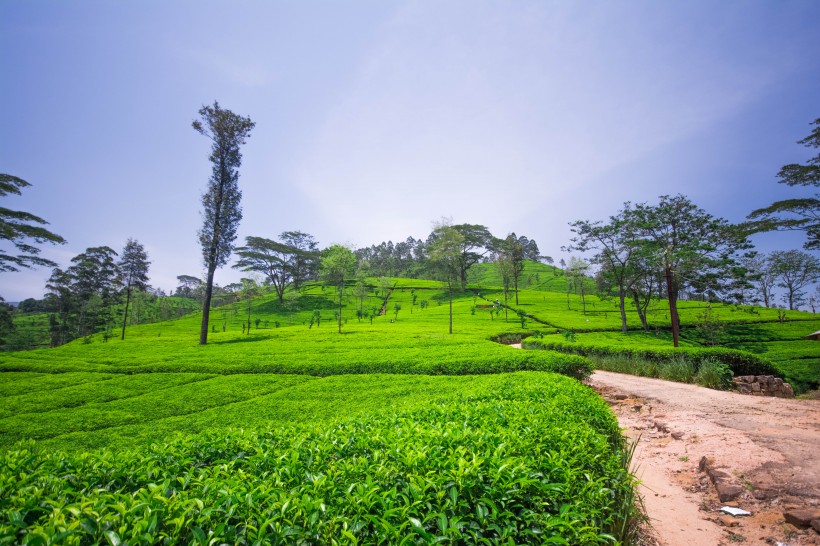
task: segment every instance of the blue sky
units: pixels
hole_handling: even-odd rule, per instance
[[[817,1],[620,1],[218,2],[84,2],[3,0],[0,5],[0,168],[33,184],[22,196],[4,198],[3,207],[40,214],[69,244],[42,251],[62,266],[89,246],[107,245],[119,251],[129,236],[141,241],[150,254],[152,285],[171,290],[179,274],[202,275],[196,232],[200,224],[200,201],[210,170],[207,140],[189,127],[199,108],[214,101],[258,123],[245,148],[240,180],[244,212],[237,243],[249,235],[273,238],[286,229],[310,232],[325,246],[336,242],[357,246],[426,236],[437,218],[487,225],[499,237],[511,231],[536,239],[543,253],[559,259],[571,234],[566,223],[579,219],[604,219],[627,201],[653,201],[661,194],[683,193],[714,215],[739,222],[752,210],[802,192],[777,184],[775,174],[783,164],[804,161],[813,153],[797,144],[820,114],[820,5]],[[0,294],[10,301],[42,296],[48,269],[1,275]],[[762,251],[801,247],[800,234],[770,234],[754,239]],[[242,276],[228,267],[218,271],[215,281],[224,285]]]

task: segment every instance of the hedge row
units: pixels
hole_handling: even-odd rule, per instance
[[[630,513],[634,479],[625,468],[625,454],[616,419],[593,391],[565,378],[543,376],[522,388],[501,388],[494,394],[405,413],[388,414],[306,431],[286,428],[262,433],[238,432],[187,437],[142,451],[108,451],[71,455],[33,450],[30,446],[0,454],[0,543],[39,544],[413,544],[441,542],[483,544],[608,544],[620,542],[618,535]]]
[[[782,377],[782,373],[776,369],[772,363],[753,354],[738,350],[722,348],[693,348],[689,347],[667,348],[639,348],[608,345],[598,345],[547,339],[543,338],[528,338],[521,343],[523,348],[555,351],[588,357],[601,356],[618,356],[642,359],[658,363],[672,361],[681,358],[693,364],[697,372],[701,362],[708,360],[716,360],[729,366],[735,376],[754,375],[771,375]]]

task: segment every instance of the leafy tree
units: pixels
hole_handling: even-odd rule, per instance
[[[435,227],[433,240],[429,247],[430,260],[439,278],[447,284],[449,299],[449,333],[452,334],[453,314],[453,290],[454,286],[464,280],[462,276],[464,269],[464,249],[469,247],[463,234],[454,226],[443,223]]]
[[[765,254],[760,254],[756,252],[751,252],[740,259],[740,263],[746,272],[746,278],[750,284],[754,287],[756,293],[766,308],[771,307],[772,291],[776,283],[776,276],[772,270],[771,262]]]
[[[820,279],[820,260],[810,254],[796,250],[774,251],[769,256],[771,274],[779,281],[778,286],[787,290],[784,300],[788,302],[789,310],[794,310],[804,303],[802,289]]]
[[[742,230],[722,219],[715,218],[696,206],[681,194],[674,196],[662,196],[657,206],[641,204],[635,206],[633,213],[639,228],[643,250],[654,255],[654,259],[660,266],[665,283],[671,322],[674,347],[679,346],[680,321],[677,309],[677,302],[681,290],[687,286],[694,286],[698,291],[715,293],[721,289],[720,282],[726,275],[727,269],[734,265],[733,256],[738,250],[749,247],[746,236]]]
[[[245,301],[247,313],[247,334],[250,334],[251,326],[251,312],[253,299],[259,296],[261,291],[256,279],[245,278],[241,279],[242,288],[239,293],[241,299]]]
[[[337,312],[338,332],[341,333],[342,321],[342,308],[344,293],[346,279],[353,275],[356,260],[354,255],[350,249],[341,245],[333,245],[324,251],[321,263],[321,276],[325,282],[332,286],[336,287],[339,307]]]
[[[199,240],[203,254],[203,262],[207,272],[199,344],[207,344],[209,317],[215,269],[226,264],[232,251],[237,229],[242,216],[241,202],[241,192],[238,187],[239,171],[242,158],[240,147],[246,141],[255,125],[249,118],[236,115],[232,111],[220,108],[218,102],[214,102],[213,106],[204,106],[198,111],[201,119],[192,121],[193,129],[210,139],[212,143],[209,159],[213,165],[207,191],[202,195],[203,215],[203,225],[199,232]]]
[[[180,275],[176,277],[178,281],[178,286],[173,294],[179,297],[183,297],[195,299],[199,299],[202,292],[202,287],[204,283],[202,280],[194,276],[188,275]]]
[[[485,256],[492,244],[494,238],[487,228],[481,225],[465,224],[452,225],[452,228],[461,235],[461,246],[459,260],[458,260],[460,280],[462,290],[466,289],[467,281],[467,273],[470,267],[481,260]]]
[[[122,334],[120,339],[124,340],[126,328],[129,306],[131,299],[133,289],[144,291],[148,290],[148,270],[150,263],[147,255],[142,244],[133,239],[129,238],[126,243],[118,264],[122,280],[125,285],[126,295],[126,302],[123,317]]]
[[[118,253],[106,246],[89,248],[71,260],[72,265],[64,271],[58,268],[54,269],[46,285],[49,303],[56,313],[51,319],[52,345],[59,345],[78,337],[93,333],[101,326],[108,329],[113,321],[113,306],[116,301],[121,284],[119,268],[115,259]]]
[[[511,288],[513,273],[513,262],[509,255],[503,252],[497,252],[494,264],[496,270],[501,278],[502,284],[502,289],[504,300],[505,318],[508,304],[508,296]]]
[[[525,259],[532,259],[533,254],[538,259],[538,249],[534,242],[524,236],[518,237],[515,233],[511,233],[504,239],[496,239],[493,244],[496,254],[497,268],[505,285],[505,305],[506,303],[506,292],[511,282],[515,295],[515,303],[519,305],[519,282],[525,266]]]
[[[236,253],[241,259],[232,267],[246,271],[253,271],[263,274],[268,282],[273,285],[280,303],[283,303],[285,289],[293,281],[292,257],[298,250],[286,244],[264,238],[248,236],[246,240],[246,245],[235,249]]]
[[[807,237],[804,249],[820,249],[820,194],[816,193],[813,197],[803,197],[777,201],[767,207],[755,210],[747,218],[754,220],[751,225],[755,231],[790,230],[806,231]],[[789,186],[820,187],[820,152],[804,164],[789,164],[782,167],[778,174],[779,182]],[[810,135],[797,142],[809,148],[820,148],[820,117],[810,124],[815,126]]]
[[[47,293],[45,298],[53,312],[49,317],[50,327],[50,342],[52,347],[60,346],[74,338],[70,334],[70,320],[76,306],[75,299],[71,285],[71,276],[65,271],[59,268],[54,268],[46,284]]]
[[[572,243],[566,250],[568,251],[577,250],[582,252],[595,251],[591,261],[601,267],[600,272],[603,281],[612,285],[617,293],[619,304],[622,331],[627,333],[627,322],[625,301],[628,293],[639,280],[640,272],[635,268],[640,247],[636,242],[639,236],[632,212],[631,203],[627,202],[622,210],[609,218],[608,222],[580,220],[570,223],[571,229],[577,235],[571,239]]]
[[[317,279],[318,275],[320,260],[320,254],[318,244],[312,235],[299,231],[285,231],[279,235],[280,241],[292,249],[287,263],[292,281],[295,289],[300,289],[303,284],[308,281]]]
[[[11,210],[0,206],[0,241],[7,241],[14,247],[17,254],[12,254],[0,248],[0,272],[11,272],[18,271],[22,268],[29,268],[40,266],[54,267],[58,264],[39,256],[40,249],[34,245],[46,243],[64,244],[66,240],[41,226],[49,224],[44,219],[27,212]],[[18,177],[7,174],[0,174],[0,197],[4,197],[10,194],[21,195],[21,189],[31,185]]]
[[[12,306],[6,303],[4,299],[0,296],[0,347],[6,344],[6,337],[16,329],[13,321],[13,310]]]
[[[582,304],[582,309],[584,316],[586,313],[585,297],[586,293],[586,286],[590,265],[586,260],[572,256],[566,269],[568,278],[571,282],[575,290],[580,296]]]

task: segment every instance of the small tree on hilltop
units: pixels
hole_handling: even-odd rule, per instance
[[[430,246],[429,255],[438,277],[447,284],[449,299],[449,333],[452,334],[453,314],[453,287],[461,284],[462,276],[462,252],[465,245],[464,236],[451,225],[444,223],[437,226],[433,232],[436,236]]]
[[[788,304],[789,310],[796,310],[804,301],[804,295],[803,288],[810,285],[820,278],[820,260],[807,253],[795,250],[775,251],[770,254],[769,260],[772,273],[778,279],[778,286],[787,290],[783,300]]]
[[[346,279],[353,275],[355,264],[355,257],[351,250],[341,245],[333,245],[324,251],[321,263],[321,276],[324,281],[330,285],[336,288],[338,296],[338,311],[336,315],[338,326],[338,332],[341,333],[342,323],[342,308],[344,293]]]
[[[133,239],[129,238],[126,243],[125,247],[120,258],[119,266],[122,282],[124,283],[126,292],[126,303],[123,315],[123,322],[121,339],[124,340],[128,315],[128,311],[133,289],[144,291],[148,289],[148,270],[150,263],[147,255],[142,244]]]

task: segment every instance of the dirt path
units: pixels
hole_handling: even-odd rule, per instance
[[[820,536],[814,530],[798,528],[784,521],[784,512],[798,508],[820,509],[820,401],[755,397],[683,384],[606,372],[595,372],[589,383],[609,401],[627,435],[640,439],[636,453],[637,473],[644,483],[643,494],[657,543],[664,546],[710,546],[736,543],[782,545],[820,544]],[[753,513],[748,517],[722,516],[718,509],[733,502],[720,502],[715,488],[706,473],[698,469],[702,457],[710,458],[712,468],[725,473],[724,483],[737,486],[740,493],[734,505]]]

